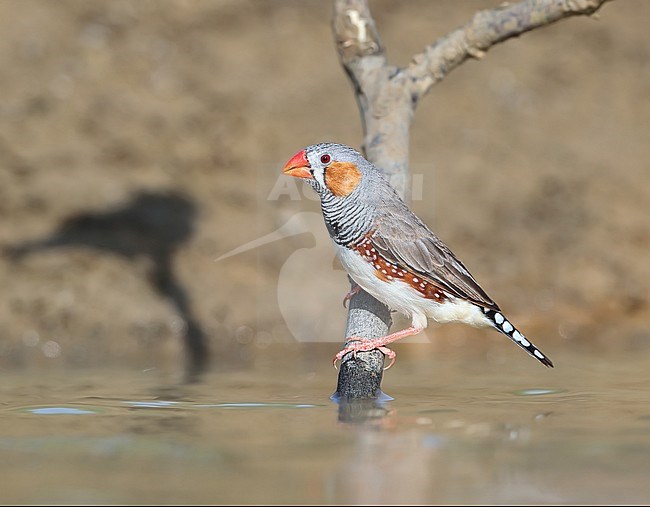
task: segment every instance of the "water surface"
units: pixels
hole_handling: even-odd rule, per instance
[[[608,357],[576,352],[557,359],[558,367],[548,371],[522,355],[500,366],[461,357],[443,361],[426,354],[399,354],[397,364],[386,373],[382,387],[394,400],[382,405],[338,405],[329,399],[337,376],[323,361],[288,359],[285,348],[247,370],[215,372],[196,385],[185,385],[156,370],[45,372],[5,372],[0,390],[0,472],[3,503],[382,503],[647,503],[650,497],[650,354],[612,354]]]

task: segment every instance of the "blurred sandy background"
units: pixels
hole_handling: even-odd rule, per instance
[[[331,2],[313,1],[62,1],[6,0],[0,3],[0,245],[0,367],[4,369],[126,365],[175,368],[181,360],[188,319],[209,350],[214,368],[244,367],[273,344],[309,353],[299,341],[341,341],[346,317],[340,302],[348,287],[343,273],[336,269],[316,201],[304,197],[309,191],[278,180],[280,167],[301,147],[328,139],[360,147],[361,127],[352,90],[338,62],[330,29]],[[569,19],[493,48],[482,62],[469,61],[431,91],[416,112],[411,148],[412,172],[422,177],[421,196],[412,207],[465,262],[487,291],[528,335],[560,365],[563,350],[578,347],[650,351],[650,35],[650,2],[629,0],[607,3],[596,20],[584,17]],[[416,1],[370,2],[391,62],[405,66],[412,54],[469,19],[473,12],[499,2]],[[440,359],[455,349],[499,363],[522,355],[495,333],[451,325],[428,330],[430,356]],[[298,234],[215,263],[217,257],[282,227],[281,232]],[[338,346],[331,343],[314,357],[327,362]]]

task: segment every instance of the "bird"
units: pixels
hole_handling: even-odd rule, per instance
[[[388,344],[423,331],[431,318],[439,323],[458,322],[481,328],[494,328],[547,367],[553,367],[553,362],[507,319],[497,303],[488,295],[458,258],[409,208],[379,169],[363,157],[361,153],[347,145],[327,142],[311,145],[297,152],[283,167],[282,173],[306,181],[319,196],[324,221],[342,266],[352,280],[362,289],[395,311],[412,320],[408,328],[377,338],[347,337],[345,347],[334,356],[334,364],[347,354],[378,349],[392,360],[389,367],[395,362],[395,352],[388,348]]]

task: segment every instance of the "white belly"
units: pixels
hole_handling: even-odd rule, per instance
[[[409,285],[399,280],[384,281],[376,276],[374,267],[363,259],[361,254],[336,244],[337,254],[344,268],[353,280],[367,292],[393,310],[397,311],[412,319],[413,327],[427,328],[427,318],[432,318],[439,323],[454,322],[460,322],[478,327],[492,326],[479,307],[469,302],[450,296],[448,300],[441,304],[425,298],[416,290]]]

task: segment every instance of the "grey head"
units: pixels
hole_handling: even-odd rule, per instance
[[[283,171],[287,174],[302,178],[317,192],[321,200],[321,207],[328,231],[335,242],[342,245],[354,243],[370,231],[377,215],[389,203],[403,205],[402,201],[379,170],[354,149],[346,145],[334,143],[318,143],[310,146],[299,152],[288,162]]]

